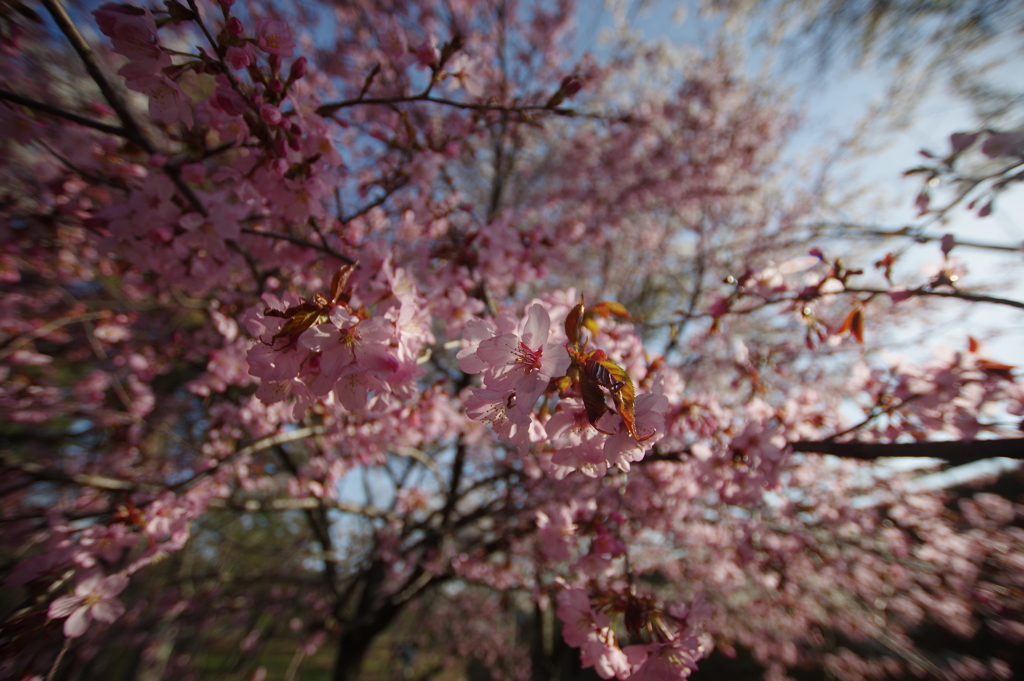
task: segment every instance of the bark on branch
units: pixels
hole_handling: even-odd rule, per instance
[[[1024,460],[1024,438],[990,440],[925,442],[901,443],[867,443],[861,442],[799,441],[791,444],[793,451],[826,454],[863,460],[873,460],[886,457],[925,457],[942,459],[954,464],[962,464],[997,457],[1001,457]]]

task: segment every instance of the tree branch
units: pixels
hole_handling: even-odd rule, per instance
[[[97,57],[77,28],[59,0],[41,0],[44,5],[79,56],[88,72],[124,126],[124,136],[149,154],[154,154],[159,151],[136,120],[120,91],[107,78]],[[189,185],[185,183],[176,167],[168,166],[163,169],[176,187],[195,209],[204,216],[208,216],[207,210]]]
[[[793,451],[825,454],[870,461],[885,457],[923,457],[943,459],[953,464],[962,464],[997,457],[1001,457],[1024,460],[1024,437],[1011,439],[898,443],[873,443],[857,442],[799,441],[791,444]]]
[[[126,138],[130,138],[125,128],[109,125],[80,115],[59,107],[41,102],[0,89],[0,100],[4,100],[80,124],[109,134]]]
[[[1024,302],[1008,299],[954,290],[950,291],[931,290],[922,287],[915,289],[911,289],[906,292],[913,296],[932,296],[954,298],[972,302],[979,302],[1009,306],[1024,310]],[[853,288],[847,288],[840,292],[853,293],[867,293],[877,295],[890,293],[890,291],[881,289]]]
[[[552,107],[545,105],[530,105],[514,106],[495,104],[464,102],[426,95],[420,94],[400,96],[367,98],[363,97],[321,105],[316,111],[318,115],[328,117],[340,109],[359,105],[374,104],[393,104],[419,101],[440,104],[462,109],[481,111],[494,111],[524,114],[528,112],[548,112],[565,117],[583,117],[601,120],[625,121],[629,119],[620,116],[612,117],[596,113],[582,112],[566,107]]]
[[[215,509],[226,509],[250,512],[263,512],[297,510],[307,511],[323,507],[345,513],[367,517],[391,520],[398,519],[397,515],[371,506],[352,503],[338,500],[308,497],[304,498],[246,499],[212,499],[209,507]]]
[[[858,235],[868,237],[891,238],[907,238],[919,243],[942,242],[943,236],[933,236],[915,233],[915,229],[920,229],[920,227],[906,226],[896,230],[889,230],[876,227],[870,227],[849,223],[823,223],[811,225],[816,229],[833,229],[840,230],[843,236]],[[1024,244],[1016,245],[1011,245],[956,239],[954,245],[974,248],[1018,253],[1024,251]]]
[[[251,228],[242,228],[241,232],[245,234],[286,241],[298,246],[314,249],[328,254],[338,259],[347,264],[354,264],[355,260],[331,247],[325,242],[322,244],[317,244],[301,238],[273,232],[263,232],[255,230]]]

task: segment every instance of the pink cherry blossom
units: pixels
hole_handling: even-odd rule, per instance
[[[388,58],[393,62],[399,62],[408,56],[408,45],[404,29],[394,21],[390,21],[379,35],[378,40],[381,49]]]
[[[124,606],[116,597],[128,585],[128,578],[123,572],[105,577],[100,572],[93,572],[79,581],[73,594],[61,596],[54,600],[49,607],[48,616],[53,619],[67,618],[63,627],[64,635],[70,638],[82,636],[88,628],[90,619],[99,622],[112,623],[125,612]]]
[[[97,23],[104,34],[111,38],[115,51],[131,59],[133,63],[151,72],[156,71],[171,64],[170,56],[160,48],[158,42],[156,24],[149,10],[131,11],[127,6],[107,3],[94,12]]]
[[[282,57],[291,57],[295,47],[295,43],[291,36],[290,28],[282,21],[266,17],[262,17],[256,20],[255,33],[258,46],[265,52]]]
[[[394,333],[392,325],[382,318],[372,318],[360,320],[337,306],[330,314],[330,323],[313,326],[299,337],[299,346],[322,353],[320,369],[328,377],[339,378],[348,366],[355,363],[360,369],[385,375],[393,373],[398,367],[397,361],[390,352],[388,343]]]
[[[549,342],[550,318],[542,305],[533,305],[528,312],[526,322],[521,333],[506,333],[481,341],[476,354],[495,374],[489,385],[495,388],[510,388],[516,393],[516,403],[513,409],[528,414],[552,378],[563,376],[570,366],[571,361],[565,347]]]
[[[241,69],[251,65],[255,62],[254,56],[251,52],[251,43],[246,43],[243,47],[235,46],[229,46],[226,52],[225,59],[233,69]]]

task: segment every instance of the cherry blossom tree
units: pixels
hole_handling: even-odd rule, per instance
[[[296,646],[283,677],[296,679],[306,659],[330,648],[335,680],[356,678],[374,645],[421,651],[428,662],[403,662],[425,676],[470,657],[496,677],[542,679],[563,675],[566,653],[606,680],[680,679],[695,673],[708,655],[749,651],[773,679],[810,667],[848,678],[916,675],[1006,678],[1019,669],[1024,553],[1020,503],[990,491],[952,497],[875,468],[874,458],[904,455],[959,463],[997,456],[1024,458],[1019,435],[1024,398],[1015,367],[993,360],[973,338],[922,363],[879,354],[890,329],[925,316],[936,302],[1024,308],[1021,302],[972,290],[951,238],[941,238],[930,273],[915,277],[818,227],[823,197],[788,185],[780,154],[798,119],[781,96],[744,77],[737,54],[622,40],[604,55],[574,55],[572,3],[361,1],[300,5],[192,1],[71,7],[45,0],[37,7],[10,1],[0,8],[2,155],[0,371],[0,526],[5,554],[1,678],[200,678],[213,652],[230,648],[233,671],[265,679],[260,652],[280,639]],[[942,210],[966,204],[971,190],[996,194],[1019,180],[1020,140],[1008,133],[953,134],[951,155],[918,173],[965,182],[956,162],[969,147],[1005,164]],[[986,654],[938,654],[918,634],[930,625],[966,641],[984,630],[995,642]]]

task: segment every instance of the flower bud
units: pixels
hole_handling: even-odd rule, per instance
[[[307,63],[307,57],[302,56],[294,61],[291,66],[289,73],[288,81],[292,82],[305,76]]]
[[[265,103],[261,105],[259,110],[261,119],[269,125],[276,125],[281,122],[282,116],[281,111],[274,105]]]

